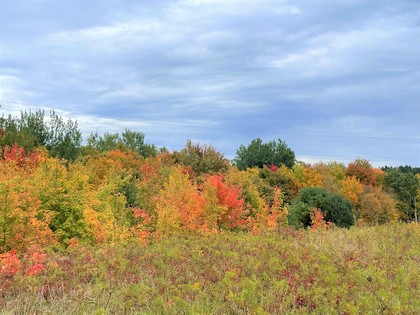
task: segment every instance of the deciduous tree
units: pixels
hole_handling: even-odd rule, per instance
[[[50,111],[50,116],[48,120],[45,117],[45,113],[42,109],[35,112],[22,111],[20,117],[9,116],[0,118],[0,146],[8,145],[10,147],[17,143],[31,153],[36,148],[42,146],[48,149],[51,156],[73,161],[77,158],[80,152],[82,137],[77,122],[70,119],[66,121],[54,111]]]
[[[183,174],[181,168],[174,168],[169,176],[168,182],[165,183],[163,188],[157,197],[156,203],[157,219],[157,228],[159,232],[165,235],[176,234],[188,231],[201,232],[199,231],[206,228],[206,223],[204,215],[204,202],[203,198],[199,193],[196,186],[190,180],[187,174]]]
[[[212,146],[200,145],[199,143],[195,144],[190,140],[188,140],[184,148],[180,151],[175,151],[172,155],[175,162],[187,167],[191,167],[192,172],[193,170],[192,176],[199,176],[203,174],[210,174],[223,173],[230,167],[229,162],[223,155],[223,154],[215,150]]]
[[[413,174],[408,172],[406,173],[401,172],[399,169],[391,169],[385,174],[383,182],[385,187],[388,192],[395,194],[398,200],[398,206],[402,213],[404,213],[405,220],[414,220],[418,223],[417,204],[418,200],[417,198],[417,194],[419,187],[420,182],[417,177]]]
[[[399,213],[395,199],[392,198],[392,196],[382,191],[380,187],[367,186],[365,193],[361,196],[360,219],[364,224],[374,225],[397,221],[399,217]]]
[[[209,228],[213,229],[216,228],[220,230],[223,229],[232,229],[243,228],[246,223],[246,218],[248,214],[245,210],[244,204],[244,200],[241,196],[241,189],[237,186],[230,185],[224,181],[224,175],[213,175],[208,177],[204,185],[206,218],[208,216]]]
[[[367,185],[377,186],[377,182],[375,170],[374,169],[368,160],[364,159],[356,159],[356,160],[350,163],[347,167],[345,172],[346,176],[353,176],[357,178],[362,184]]]
[[[266,166],[274,165],[279,166],[284,165],[289,168],[293,166],[295,162],[295,154],[287,145],[284,141],[280,139],[265,143],[259,138],[253,140],[247,147],[241,145],[237,151],[234,160],[234,164],[241,170],[248,168],[257,167],[261,168],[265,165]]]
[[[130,150],[136,152],[144,157],[152,156],[156,156],[160,151],[153,145],[147,144],[143,141],[145,137],[143,133],[126,129],[121,135],[118,133],[111,133],[107,132],[103,135],[99,135],[97,132],[90,135],[87,140],[87,146],[85,150],[88,154],[95,150],[100,152],[104,152],[114,150],[118,150],[125,151]]]

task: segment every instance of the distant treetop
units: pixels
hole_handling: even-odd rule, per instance
[[[233,163],[241,170],[254,167],[262,168],[265,164],[267,166],[274,165],[279,166],[284,165],[290,169],[295,163],[295,154],[287,145],[283,140],[279,139],[265,143],[259,138],[253,140],[247,147],[241,145],[237,151]]]
[[[403,166],[394,167],[386,166],[381,168],[383,171],[388,173],[389,171],[396,170],[396,169],[400,171],[402,173],[418,174],[420,174],[420,167],[414,167],[407,165]]]
[[[159,152],[158,148],[155,145],[145,144],[144,139],[145,137],[143,133],[126,129],[121,135],[118,133],[109,133],[107,132],[102,136],[97,133],[93,133],[88,137],[87,142],[87,148],[90,149],[98,150],[99,152],[103,152],[118,149],[123,151],[130,150],[136,152],[144,157],[152,156],[156,156]]]
[[[70,119],[66,121],[51,109],[48,120],[45,116],[44,110],[38,110],[35,112],[22,111],[20,117],[16,117],[11,115],[0,117],[0,147],[6,146],[10,147],[17,143],[29,152],[38,147],[44,146],[50,152],[51,156],[73,161],[76,159],[80,152],[82,137],[77,122]]]
[[[190,140],[188,140],[184,148],[180,151],[174,151],[172,155],[174,159],[175,163],[190,167],[194,174],[198,176],[205,173],[213,174],[218,173],[224,172],[228,169],[230,165],[229,161],[225,158],[223,154],[219,152],[210,145],[201,145],[198,143],[194,143]]]

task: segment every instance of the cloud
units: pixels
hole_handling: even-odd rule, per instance
[[[0,100],[19,100],[23,98],[30,97],[34,94],[33,93],[24,89],[25,82],[22,78],[17,75],[9,74],[3,74],[5,75],[0,74]]]
[[[233,156],[237,147],[259,137],[270,140],[282,137],[299,156],[316,158],[368,156],[383,161],[419,164],[418,147],[411,145],[418,140],[420,113],[417,109],[420,96],[420,45],[415,45],[420,35],[420,4],[412,1],[392,1],[370,2],[358,0],[332,1],[247,0],[111,1],[89,1],[73,0],[58,4],[52,0],[39,3],[8,2],[0,14],[2,18],[0,68],[0,99],[60,109],[77,119],[87,135],[92,129],[116,131],[129,127],[145,132],[149,141],[180,148],[188,137],[204,143],[209,142],[228,156]]]
[[[149,45],[156,42],[156,38],[149,35],[160,33],[162,29],[162,25],[158,21],[145,19],[117,23],[107,26],[98,26],[72,31],[62,31],[50,34],[45,38],[49,44],[66,46],[67,45],[80,45],[86,48],[98,51],[113,53],[139,45]],[[170,35],[166,32],[159,35],[159,41],[163,42],[171,39],[174,33]]]

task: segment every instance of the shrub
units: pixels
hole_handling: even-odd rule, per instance
[[[292,204],[288,218],[290,224],[296,227],[301,227],[299,226],[308,227],[311,223],[311,212],[313,208],[318,208],[325,216],[326,221],[331,222],[340,227],[349,227],[354,224],[354,221],[352,213],[352,204],[342,196],[329,193],[328,191],[322,188],[313,187],[309,187],[301,190]]]
[[[338,226],[343,227],[349,227],[354,224],[354,219],[352,213],[352,205],[350,201],[344,198],[339,195],[331,195],[327,206],[325,218],[327,222],[331,222]]]

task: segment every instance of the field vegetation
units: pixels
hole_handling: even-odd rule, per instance
[[[309,164],[296,161],[294,152],[280,139],[266,143],[259,139],[239,148],[232,163],[211,146],[196,144],[188,141],[182,150],[173,152],[144,142],[144,134],[126,129],[122,134],[92,134],[84,145],[76,122],[64,120],[53,112],[47,120],[42,112],[25,112],[19,117],[0,118],[0,310],[4,313],[32,314],[36,313],[65,314],[162,314],[416,314],[419,308],[420,229],[418,224],[417,201],[420,196],[418,168],[407,167],[375,169],[367,160],[358,158],[347,165],[336,162]]]
[[[45,252],[44,270],[34,276],[29,276],[31,257],[25,257],[22,261],[22,272],[12,277],[2,277],[0,306],[4,313],[98,314],[291,314],[417,314],[420,307],[419,298],[420,228],[415,224],[388,224],[382,226],[345,229],[334,228],[329,230],[298,230],[283,228],[259,235],[225,232],[200,236],[177,236],[149,242],[89,247],[74,244],[61,253]]]

